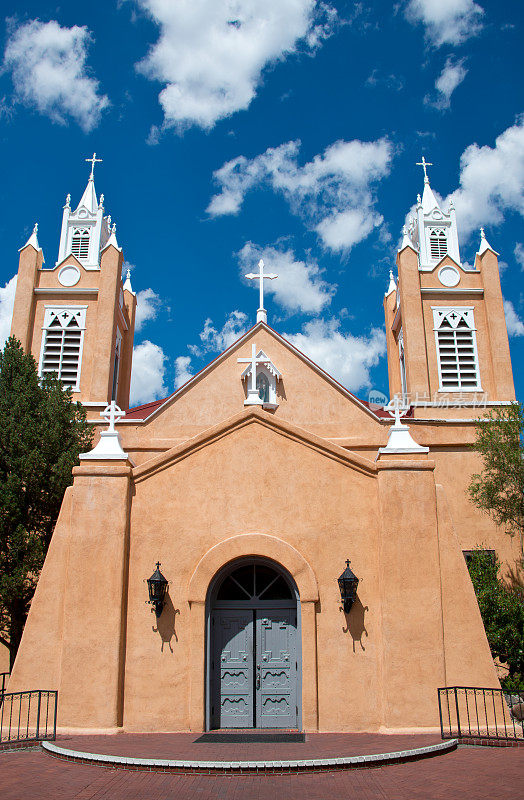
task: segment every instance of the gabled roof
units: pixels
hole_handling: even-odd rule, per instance
[[[253,424],[257,424],[298,442],[325,456],[350,466],[362,473],[374,477],[377,472],[376,464],[364,456],[348,450],[292,423],[276,417],[256,406],[252,406],[241,411],[237,414],[198,434],[194,437],[161,453],[133,469],[134,482],[137,483],[181,460],[205,446],[221,439],[223,435]]]
[[[371,410],[369,403],[360,399],[351,392],[276,331],[264,322],[258,322],[230,346],[168,397],[135,407],[126,411],[125,421],[140,420],[147,421],[172,402],[217,365],[223,361],[231,352],[251,336],[255,331],[263,329],[270,333],[273,337],[293,353],[344,395],[355,403],[374,419],[386,418],[392,419],[386,412]]]

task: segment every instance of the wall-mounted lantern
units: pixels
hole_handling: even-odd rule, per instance
[[[156,562],[156,569],[152,576],[147,580],[149,596],[149,600],[148,603],[152,604],[157,618],[161,615],[164,605],[168,582],[160,571],[160,562]]]
[[[339,587],[344,610],[346,614],[350,612],[352,606],[356,598],[356,594],[359,580],[350,568],[350,560],[346,560],[346,567],[345,569],[338,579]]]

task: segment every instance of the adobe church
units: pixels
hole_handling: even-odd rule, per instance
[[[454,207],[442,209],[431,189],[424,163],[424,188],[397,255],[398,280],[392,276],[384,300],[390,396],[396,398],[386,409],[357,398],[268,325],[263,302],[264,265],[259,266],[261,302],[255,326],[169,397],[128,409],[136,301],[129,278],[122,280],[123,254],[91,175],[77,209],[65,202],[57,263],[45,269],[36,229],[21,251],[12,332],[36,358],[41,374],[54,371],[85,407],[97,434],[93,451],[82,455],[65,498],[31,607],[8,690],[45,688],[59,691],[58,724],[61,731],[201,731],[216,728],[279,728],[338,732],[435,730],[438,726],[438,686],[499,686],[463,554],[477,547],[496,550],[503,563],[514,567],[518,551],[509,537],[469,502],[466,486],[481,462],[471,448],[476,417],[515,399],[497,256],[482,233],[473,268],[461,261]],[[158,563],[168,586],[164,599],[150,605],[147,582]],[[345,599],[338,580],[348,561],[359,585]]]

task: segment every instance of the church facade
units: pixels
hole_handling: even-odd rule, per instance
[[[472,269],[461,262],[454,209],[441,210],[427,179],[397,256],[398,280],[392,278],[384,299],[390,394],[398,397],[388,410],[357,398],[268,325],[262,301],[256,325],[171,396],[128,410],[136,299],[129,278],[122,280],[123,255],[110,222],[95,194],[93,174],[75,212],[66,201],[58,262],[45,270],[35,231],[21,253],[12,331],[34,355],[42,372],[56,371],[86,408],[97,433],[95,449],[81,457],[66,495],[33,601],[10,683],[10,692],[39,687],[59,690],[58,723],[62,730],[111,731],[200,731],[215,728],[297,728],[307,731],[431,731],[438,726],[437,687],[454,685],[492,687],[499,685],[463,554],[477,547],[496,550],[505,565],[514,566],[518,554],[509,538],[469,502],[466,488],[480,461],[471,449],[475,421],[485,410],[515,400],[496,253],[483,236]],[[157,615],[148,601],[148,580],[158,561],[169,588]],[[348,560],[359,582],[354,602],[343,605],[338,579]]]

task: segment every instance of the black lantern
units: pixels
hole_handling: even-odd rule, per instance
[[[147,580],[149,596],[149,600],[148,602],[154,606],[154,610],[157,618],[161,615],[164,605],[168,582],[159,570],[160,562],[156,562],[156,569],[152,576]]]
[[[344,571],[338,579],[339,587],[344,610],[347,615],[350,611],[355,599],[359,580],[350,568],[350,560],[346,560],[346,567]]]

